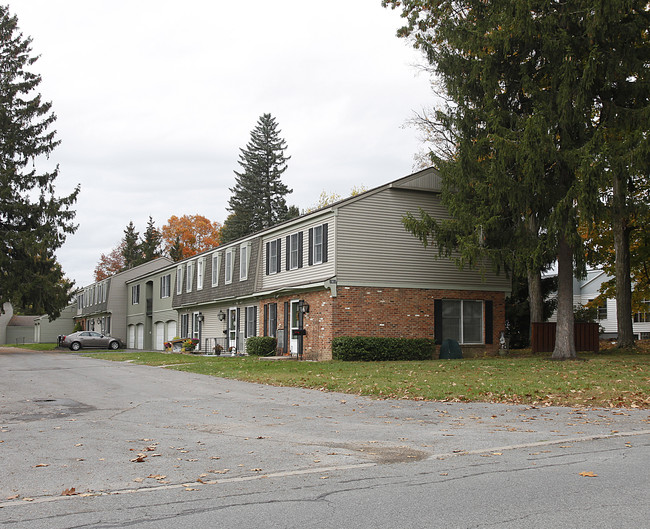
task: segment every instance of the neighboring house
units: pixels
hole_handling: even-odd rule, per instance
[[[442,339],[451,338],[460,342],[464,351],[496,349],[505,320],[505,296],[510,290],[510,280],[489,270],[459,270],[451,259],[437,258],[437,249],[423,247],[420,241],[405,231],[401,219],[406,212],[418,213],[421,208],[437,218],[449,217],[440,201],[440,177],[434,169],[427,169],[177,263],[172,305],[179,313],[179,336],[199,339],[203,351],[219,346],[244,352],[246,337],[258,335],[277,336],[280,353],[297,355],[300,342],[296,332],[303,320],[303,358],[317,360],[331,359],[331,341],[336,336],[375,336]]]
[[[75,325],[74,318],[77,313],[77,308],[76,303],[72,303],[62,310],[60,315],[57,319],[50,321],[48,315],[39,316],[34,318],[34,332],[33,339],[34,343],[58,343],[58,336],[72,333]]]
[[[580,306],[592,301],[600,295],[600,288],[603,283],[611,279],[604,271],[597,269],[589,269],[584,279],[573,279],[573,298],[574,306]],[[617,313],[616,302],[615,298],[608,298],[598,306],[597,320],[601,328],[601,339],[616,339],[618,335]],[[636,339],[650,339],[650,301],[645,301],[647,309],[643,312],[633,314],[633,332]],[[553,314],[549,321],[556,321],[557,315]]]
[[[7,344],[7,334],[6,329],[9,322],[13,316],[13,307],[10,302],[5,302],[2,307],[2,309],[0,312],[0,344]]]
[[[35,316],[30,316],[16,315],[14,314],[8,322],[6,328],[6,344],[17,344],[34,343],[34,322]]]
[[[127,301],[130,294],[127,290],[126,282],[144,274],[155,271],[172,263],[170,259],[162,257],[116,274],[106,279],[85,287],[77,294],[77,307],[75,321],[80,324],[83,330],[92,330],[127,341],[127,329],[126,325],[128,305]]]
[[[126,281],[127,297],[126,328],[126,343],[128,348],[152,350],[164,350],[164,342],[177,337],[177,312],[172,307],[172,289],[175,283],[176,265],[170,265]]]

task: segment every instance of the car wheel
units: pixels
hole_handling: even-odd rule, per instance
[[[117,350],[119,347],[119,343],[116,341],[111,341],[109,344],[109,348],[113,350]]]
[[[74,351],[78,351],[81,347],[81,344],[78,342],[74,342],[70,345],[70,349]]]

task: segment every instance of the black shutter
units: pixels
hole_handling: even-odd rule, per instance
[[[313,228],[309,228],[308,235],[308,262],[309,266],[313,265],[313,249],[312,251],[313,245]]]
[[[485,344],[493,344],[493,300],[487,300],[484,302],[485,308]]]
[[[257,336],[257,306],[254,307],[253,316],[253,336]]]
[[[279,237],[276,242],[277,248],[277,263],[276,261],[277,267],[277,272],[281,272],[281,240]]]
[[[236,312],[236,324],[235,328],[236,336],[235,347],[236,345],[236,350],[239,350],[240,345],[239,341],[240,333],[240,321],[241,309],[237,307]]]
[[[268,323],[269,313],[269,304],[265,304],[264,306],[263,323],[263,336],[268,336],[268,327],[269,321]]]
[[[286,236],[286,247],[285,251],[286,255],[285,270],[289,271],[290,267],[290,236]]]
[[[302,231],[298,233],[298,268],[302,268],[303,266],[303,233]]]
[[[244,338],[247,338],[248,336],[248,312],[246,308],[244,310],[244,316],[245,314],[244,321]]]
[[[322,242],[323,246],[322,253],[323,259],[322,257],[322,262],[327,262],[328,260],[328,225],[326,222],[322,227]]]
[[[436,299],[434,302],[434,338],[436,346],[442,344],[442,300]]]
[[[266,275],[269,275],[269,271],[270,251],[270,242],[267,242],[266,245]]]

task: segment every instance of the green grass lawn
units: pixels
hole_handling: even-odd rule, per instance
[[[280,386],[291,386],[385,398],[419,400],[504,402],[538,405],[592,406],[650,408],[650,355],[642,351],[617,352],[611,351],[581,355],[585,361],[554,362],[550,360],[550,354],[543,355],[515,354],[505,357],[488,357],[472,359],[407,362],[326,362],[266,361],[251,357],[226,358],[181,354],[153,353],[149,352],[94,354],[89,356],[116,361],[124,361],[214,376]]]
[[[48,351],[53,350],[58,346],[53,343],[34,343],[32,344],[7,344],[8,347],[14,347],[28,350],[41,351]]]

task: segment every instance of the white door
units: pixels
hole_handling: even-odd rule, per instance
[[[289,331],[290,335],[290,350],[292,355],[298,355],[298,337],[293,335],[293,330],[299,328],[299,316],[298,307],[299,301],[295,300],[291,302],[291,314],[290,319],[291,323],[291,327]]]
[[[239,328],[239,322],[237,316],[237,308],[232,308],[228,310],[228,346],[229,350],[235,351],[237,344],[237,335]]]
[[[167,339],[168,341],[173,339],[178,336],[177,335],[177,322],[173,320],[171,320],[167,322]]]
[[[157,322],[155,325],[155,350],[164,350],[164,322]]]
[[[129,325],[128,330],[128,340],[127,344],[128,348],[132,349],[135,348],[135,326],[131,325]]]
[[[139,349],[143,349],[144,347],[144,325],[142,324],[138,324],[137,326],[136,341],[136,348]]]

